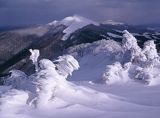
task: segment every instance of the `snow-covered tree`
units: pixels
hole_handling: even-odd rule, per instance
[[[42,107],[48,104],[56,95],[57,90],[64,88],[63,89],[63,90],[68,89],[70,88],[68,83],[66,79],[68,75],[71,75],[73,71],[78,69],[79,67],[79,65],[77,61],[72,56],[68,55],[61,56],[54,62],[57,64],[55,64],[51,61],[48,59],[43,59],[38,62],[39,52],[39,50],[29,50],[31,51],[31,55],[30,58],[36,66],[36,73],[30,76],[28,76],[23,72],[19,70],[12,70],[11,72],[11,76],[5,80],[5,85],[10,86],[14,89],[28,91],[29,96],[28,97],[27,103],[30,105],[33,105],[38,107]]]
[[[159,71],[160,65],[159,56],[157,51],[156,46],[152,40],[144,43],[144,48],[142,49],[138,46],[137,39],[130,33],[126,30],[124,31],[123,32],[122,48],[123,56],[121,65],[119,62],[111,65],[107,65],[105,72],[103,75],[103,80],[107,81],[105,82],[111,84],[111,83],[124,82],[124,80],[131,79],[137,79],[149,84],[150,85],[154,85],[160,83],[160,79],[159,78],[160,76]]]
[[[124,59],[124,63],[127,62],[141,63],[146,60],[146,58],[144,54],[142,53],[142,49],[138,46],[137,39],[130,33],[126,30],[124,30],[123,33],[123,37],[122,44],[124,56],[123,61]]]
[[[144,43],[144,47],[142,52],[145,54],[148,60],[152,60],[158,58],[159,57],[158,54],[156,47],[156,46],[153,40],[149,40],[151,41],[147,41]]]
[[[78,61],[77,63],[77,59],[76,61],[73,56],[69,55],[66,55],[58,57],[58,60],[54,61],[56,64],[56,68],[57,66],[58,71],[60,74],[61,75],[65,77],[65,79],[68,75],[72,75],[72,73],[74,70],[78,70],[79,66]]]
[[[34,89],[32,90],[33,96],[32,94],[33,98],[30,101],[29,105],[30,104],[34,104],[39,107],[43,107],[44,106],[53,98],[54,98],[55,92],[58,86],[60,86],[64,84],[65,82],[65,78],[63,76],[59,75],[59,74],[55,68],[56,67],[54,63],[51,61],[47,59],[43,59],[39,61],[40,69],[36,74],[30,76],[30,78],[33,78]]]
[[[57,63],[55,64],[51,61],[47,59],[43,59],[39,61],[39,71],[35,74],[31,75],[30,78],[32,78],[34,86],[29,104],[34,104],[39,107],[42,107],[48,104],[56,95],[56,91],[62,87],[66,87],[66,90],[68,85],[66,78],[69,74],[71,75],[73,71],[78,69],[79,68],[79,64],[78,63],[73,57],[69,55],[64,55],[66,56],[60,56],[55,62]]]
[[[130,66],[129,64],[125,64],[127,65],[123,68],[121,64],[118,62],[117,62],[112,65],[108,65],[107,64],[106,69],[102,77],[104,81],[108,84],[119,83],[124,83],[128,81],[129,80],[128,77],[129,79],[128,74],[128,70]]]

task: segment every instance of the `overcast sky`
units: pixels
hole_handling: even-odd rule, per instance
[[[0,0],[0,26],[11,26],[9,25],[16,26],[25,25],[38,24],[42,24],[47,23],[53,20],[59,20],[67,16],[73,15],[76,14],[81,15],[90,19],[97,21],[102,21],[111,19],[117,21],[125,22],[131,24],[160,24],[160,0]]]

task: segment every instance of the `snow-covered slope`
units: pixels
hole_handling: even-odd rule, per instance
[[[57,60],[52,61],[48,59],[39,59],[40,54],[39,50],[30,50],[31,54],[30,59],[35,67],[35,73],[29,76],[20,70],[11,70],[11,76],[4,78],[4,85],[0,86],[0,117],[5,118],[71,118],[89,118],[87,117],[96,118],[125,118],[123,117],[132,118],[149,118],[151,117],[158,118],[160,109],[160,96],[159,92],[160,86],[160,59],[153,40],[144,43],[144,48],[138,47],[137,39],[131,34],[126,29],[123,33],[123,38],[121,43],[113,40],[102,40],[91,43],[87,43],[78,45],[68,48],[65,55],[59,56]]]
[[[68,39],[70,35],[71,34],[77,30],[83,28],[83,27],[91,24],[98,25],[99,25],[99,24],[93,21],[83,17],[81,16],[76,15],[68,17],[67,17],[60,21],[54,21],[48,24],[48,25],[52,26],[53,25],[57,26],[55,25],[65,25],[66,27],[66,29],[62,32],[65,34],[62,39],[63,41],[64,39],[64,41]]]
[[[89,44],[83,44],[69,48],[67,52],[77,58],[78,60],[81,68],[77,71],[72,74],[74,75],[70,77],[69,80],[75,81],[79,80],[80,81],[90,81],[99,82],[103,79],[107,84],[120,83],[125,83],[129,81],[138,81],[146,83],[147,83],[151,84],[149,85],[160,84],[159,80],[159,72],[158,70],[160,66],[160,62],[159,59],[160,59],[153,40],[145,42],[143,50],[138,46],[137,39],[130,33],[126,30],[124,31],[123,32],[123,38],[121,46],[119,43],[112,40],[103,40],[99,41]]]
[[[160,99],[159,90],[160,86],[144,86],[144,85],[132,82],[128,82],[128,84],[118,85],[113,85],[107,86],[104,84],[97,84],[89,82],[70,82],[66,80],[66,77],[72,74],[73,71],[78,69],[79,65],[77,61],[70,55],[63,55],[53,62],[47,59],[43,59],[39,61],[38,71],[34,75],[28,76],[24,73],[20,71],[12,71],[12,75],[7,80],[4,86],[0,86],[1,95],[0,100],[0,116],[3,118],[61,118],[86,118],[90,117],[97,118],[114,118],[121,117],[134,118],[135,116],[138,118],[149,118],[151,117],[158,118],[159,114],[160,106],[159,97]],[[115,56],[110,54],[116,54],[122,49],[119,44],[113,41],[107,41],[103,40],[92,44],[82,45],[70,49],[70,52],[78,58],[80,56],[83,58],[87,56],[86,50],[89,54],[89,55],[101,56],[106,54],[109,53],[107,57],[113,56],[113,59],[119,60],[119,55],[116,59]],[[32,54],[31,57],[32,61],[37,62],[36,50],[31,50]],[[76,53],[72,53],[76,50],[80,50],[83,46],[84,50],[83,55],[77,55]],[[93,60],[98,62],[95,65],[102,62],[103,60]],[[121,70],[123,67],[116,66]],[[91,74],[95,75],[94,70]],[[106,56],[102,56],[104,60]],[[91,58],[95,58],[94,56]]]
[[[122,49],[119,43],[116,42],[112,40],[102,40],[92,43],[83,44],[76,46],[72,47],[68,49],[68,53],[72,55],[78,60],[80,65],[80,69],[72,74],[74,75],[70,77],[69,80],[78,81],[76,80],[83,81],[88,80],[93,81],[99,79],[100,79],[107,64],[111,64],[116,61],[114,60],[119,60],[120,53]]]

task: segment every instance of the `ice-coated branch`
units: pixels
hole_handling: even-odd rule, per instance
[[[39,50],[35,49],[34,50],[32,49],[29,50],[31,54],[30,56],[30,60],[32,60],[32,61],[35,66],[36,73],[39,69],[38,66],[38,58],[40,55],[40,54]]]

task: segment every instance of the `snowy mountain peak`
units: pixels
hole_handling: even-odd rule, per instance
[[[124,25],[124,23],[118,22],[112,20],[109,20],[102,22],[102,24],[115,25]]]
[[[77,15],[72,15],[74,16],[69,16],[65,18],[60,21],[55,20],[52,22],[48,23],[48,25],[58,25],[62,24],[66,26],[69,26],[73,24],[71,23],[75,23],[79,24],[77,23],[84,24],[88,24],[86,25],[91,24],[98,25],[98,23],[94,21],[88,19],[84,17]]]
[[[48,25],[52,26],[53,24],[54,26],[61,25],[65,25],[67,28],[62,32],[65,34],[62,39],[63,41],[64,39],[64,41],[68,39],[70,35],[71,34],[77,30],[82,28],[86,26],[91,24],[95,25],[99,25],[99,24],[93,21],[78,15],[73,15],[75,16],[71,16],[67,17],[60,21],[54,21],[48,24]]]

